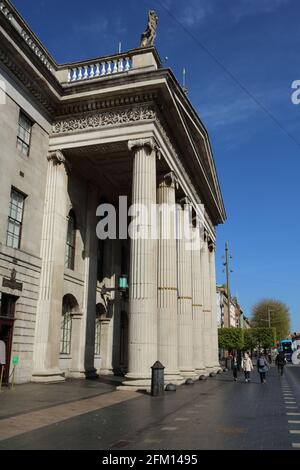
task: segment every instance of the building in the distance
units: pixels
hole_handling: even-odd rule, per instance
[[[152,364],[159,359],[165,367],[166,381],[181,383],[186,377],[196,377],[219,368],[215,292],[215,227],[225,221],[224,208],[207,131],[171,70],[164,68],[153,43],[155,32],[151,25],[143,36],[142,46],[120,54],[61,65],[56,62],[9,1],[3,0],[0,4],[0,77],[1,98],[0,111],[0,339],[6,346],[6,362],[4,377],[6,381],[15,366],[15,381],[19,383],[31,381],[41,382],[60,381],[67,377],[94,377],[98,374],[125,374],[125,385],[134,389],[149,388]],[[133,222],[140,233],[158,227],[158,237],[128,238],[126,231],[128,223],[126,201],[150,209],[156,202],[171,207],[178,202],[175,215],[170,211],[164,218],[156,213],[146,221]],[[176,220],[178,232],[182,232],[185,212],[190,214],[188,232],[201,239],[200,227],[204,226],[204,242],[191,252],[186,241],[163,237],[160,229],[163,222]],[[96,225],[106,215],[104,203],[116,207],[115,235],[103,240],[96,237]]]
[[[228,297],[226,287],[225,285],[217,285],[216,290],[217,316],[217,320],[218,328],[228,327],[241,328],[251,328],[250,323],[236,297],[231,297],[230,300],[230,310],[229,308],[230,315],[228,315]]]

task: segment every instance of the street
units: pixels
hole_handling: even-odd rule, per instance
[[[268,375],[266,384],[261,385],[255,367],[249,384],[244,382],[243,374],[239,373],[238,383],[233,382],[231,372],[227,372],[194,384],[180,386],[176,392],[166,392],[164,397],[152,397],[145,394],[123,391],[115,391],[115,386],[106,379],[107,384],[100,381],[69,381],[64,384],[42,385],[28,384],[19,386],[14,390],[4,390],[0,397],[0,449],[66,449],[127,450],[131,449],[164,450],[199,449],[289,450],[300,448],[300,366],[287,365],[283,378],[278,376],[276,367],[272,367]]]

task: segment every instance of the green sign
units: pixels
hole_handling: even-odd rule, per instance
[[[19,361],[19,356],[13,356],[13,357],[12,361],[13,365],[18,365]]]

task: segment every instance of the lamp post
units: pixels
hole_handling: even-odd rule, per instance
[[[232,259],[232,256],[229,255],[229,252],[228,241],[226,241],[225,248],[225,261],[222,266],[225,266],[226,274],[226,287],[228,304],[227,305],[228,325],[229,328],[230,326],[230,310],[231,302],[230,283],[230,273],[234,272],[230,268],[229,263],[229,259]]]

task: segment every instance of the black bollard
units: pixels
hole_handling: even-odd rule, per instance
[[[158,361],[156,361],[154,365],[151,367],[152,371],[151,390],[151,395],[154,396],[160,396],[164,394],[164,369],[165,367]]]

